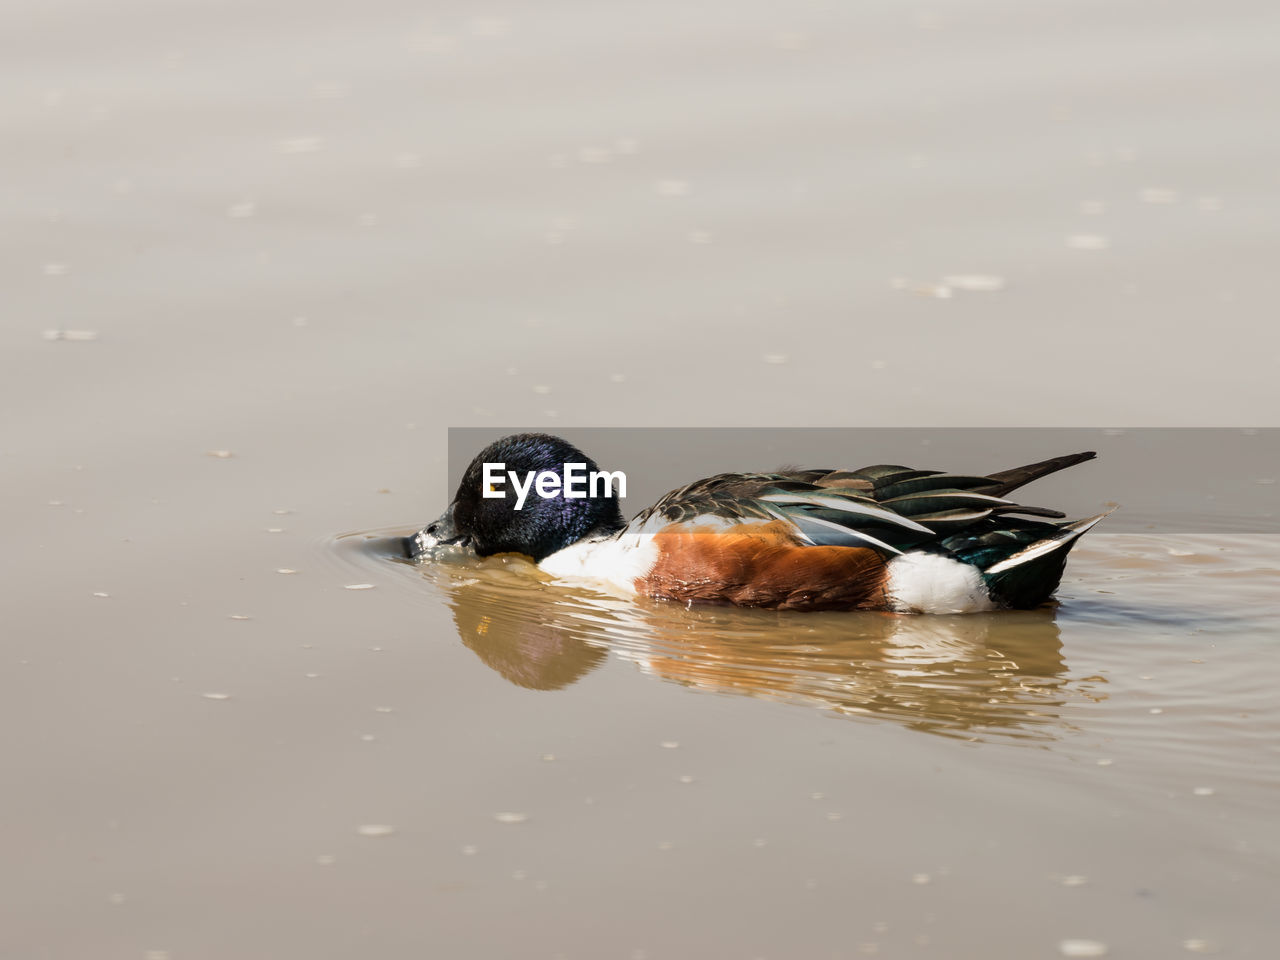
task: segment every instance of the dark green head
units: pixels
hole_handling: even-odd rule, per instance
[[[468,466],[453,500],[445,514],[409,540],[409,554],[416,557],[437,543],[455,543],[471,546],[480,557],[507,552],[528,555],[536,562],[585,537],[613,534],[625,524],[612,486],[585,482],[591,473],[599,470],[598,465],[570,443],[549,434],[519,434],[502,438],[481,451]],[[586,492],[580,497],[566,495],[566,464],[584,465],[575,471],[574,492]],[[501,482],[487,483],[485,465],[490,464],[489,476]],[[516,487],[524,489],[523,499]]]

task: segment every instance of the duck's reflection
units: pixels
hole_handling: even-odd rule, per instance
[[[604,661],[609,651],[638,665],[643,672],[697,689],[809,705],[841,715],[887,718],[916,729],[955,736],[1055,738],[1066,727],[1059,708],[1070,699],[1097,698],[1096,678],[1074,682],[1068,677],[1054,610],[926,617],[871,613],[783,613],[723,607],[686,607],[666,602],[622,599],[554,584],[529,563],[511,556],[478,561],[472,558],[431,563],[420,569],[446,593],[462,641],[486,664],[522,688],[552,690],[573,683]]]

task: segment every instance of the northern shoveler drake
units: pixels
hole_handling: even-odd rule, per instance
[[[546,434],[518,434],[492,443],[472,460],[445,515],[406,540],[406,552],[416,560],[443,543],[469,546],[477,555],[524,554],[556,578],[602,581],[629,594],[689,602],[726,602],[742,606],[799,610],[876,610],[903,613],[960,613],[1039,606],[1049,600],[1060,582],[1068,552],[1082,534],[1106,515],[1061,522],[1062,512],[1012,503],[1005,495],[1036,479],[1095,457],[1094,451],[1072,454],[978,477],[883,464],[854,470],[817,469],[747,474],[720,474],[674,490],[627,522],[614,492],[598,486],[595,496],[564,497],[566,463],[597,472],[596,463],[565,440]],[[513,485],[487,482],[485,464],[499,464],[527,482],[519,510]],[[534,495],[529,483],[545,474],[554,474],[542,489],[552,495]]]

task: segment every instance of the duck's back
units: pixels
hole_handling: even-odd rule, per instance
[[[1004,495],[1034,479],[1094,457],[1087,451],[985,476],[953,474],[882,464],[857,470],[813,470],[717,475],[673,491],[636,517],[610,542],[576,545],[543,566],[591,569],[590,558],[616,560],[617,573],[600,575],[631,586],[638,594],[687,602],[713,601],[782,609],[863,609],[926,613],[956,613],[1039,606],[1050,598],[1060,582],[1067,553],[1079,536],[1101,517],[1060,523],[1061,511],[1018,505]]]

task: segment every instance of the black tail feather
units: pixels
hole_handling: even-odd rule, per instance
[[[984,574],[990,595],[1002,606],[1014,609],[1032,609],[1048,601],[1057,589],[1064,573],[1066,560],[1074,541],[1067,541],[1058,544],[1044,555],[994,574]]]
[[[1106,513],[1060,525],[1055,533],[1024,548],[1004,560],[986,567],[982,574],[992,598],[1002,605],[1017,609],[1030,609],[1049,600],[1057,588],[1063,575],[1068,554],[1080,536],[1110,513]]]
[[[1002,497],[1020,487],[1035,480],[1079,463],[1096,458],[1096,451],[1087,451],[1079,453],[1057,457],[1020,467],[1006,470],[991,474],[989,478],[993,482],[986,486],[974,488],[974,492],[978,492]]]

